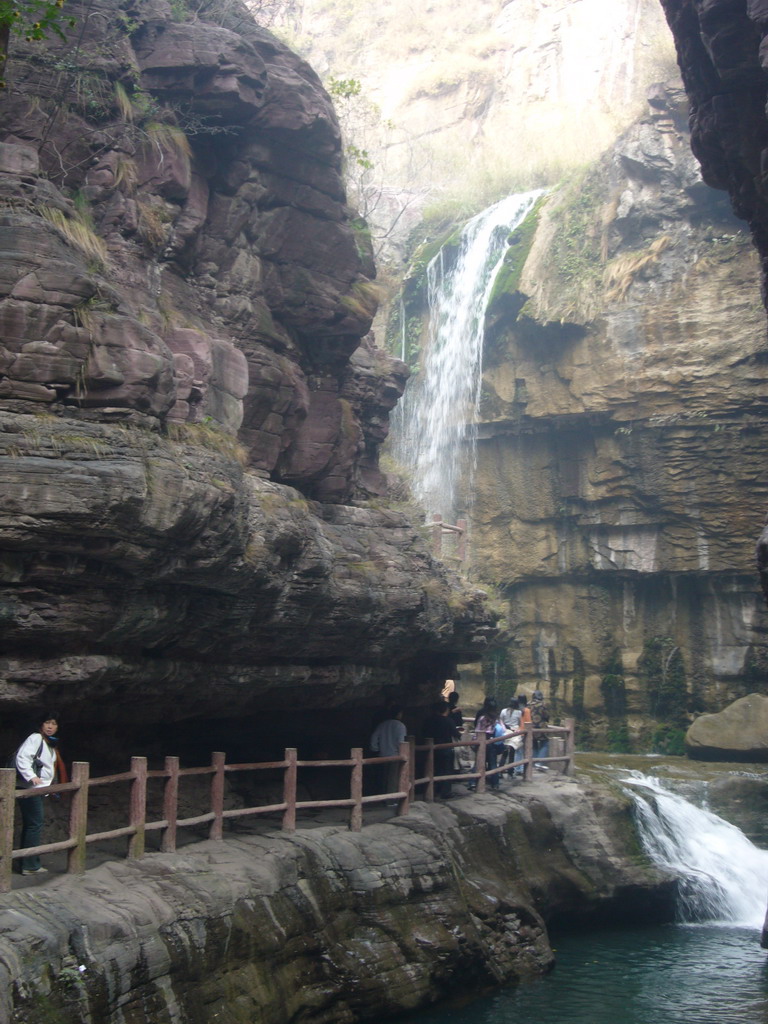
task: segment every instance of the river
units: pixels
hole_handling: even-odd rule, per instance
[[[758,945],[768,894],[768,852],[756,848],[738,828],[707,810],[706,786],[701,790],[697,804],[687,800],[674,783],[641,770],[611,770],[634,800],[639,830],[647,855],[679,879],[678,923],[661,926],[609,929],[550,936],[557,960],[555,968],[547,977],[505,989],[463,1005],[448,1005],[398,1019],[398,1024],[718,1024],[768,1024],[768,953]]]
[[[494,993],[464,1006],[446,1006],[397,1019],[397,1024],[766,1024],[768,1020],[768,953],[759,947],[758,933],[749,929],[710,925],[669,925],[657,927],[611,930],[552,937],[558,964],[548,977]]]

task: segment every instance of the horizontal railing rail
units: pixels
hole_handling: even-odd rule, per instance
[[[209,825],[209,839],[223,839],[223,822],[256,815],[281,814],[281,829],[293,832],[300,811],[334,808],[349,809],[349,828],[356,832],[362,828],[364,808],[379,803],[396,801],[398,816],[407,813],[419,787],[427,801],[433,801],[435,782],[476,780],[477,792],[484,792],[488,778],[510,770],[511,763],[489,771],[486,767],[486,736],[482,732],[476,737],[438,745],[432,741],[417,745],[412,737],[401,743],[397,755],[364,757],[362,748],[353,748],[348,759],[300,760],[296,748],[287,748],[283,760],[226,764],[225,752],[213,752],[210,765],[181,769],[178,757],[166,756],[163,769],[148,769],[146,757],[132,757],[129,771],[91,779],[88,762],[73,762],[71,782],[44,787],[17,789],[17,772],[11,768],[0,768],[0,893],[11,890],[13,861],[20,858],[67,851],[67,872],[76,874],[85,871],[87,845],[127,837],[129,859],[139,858],[145,853],[146,832],[161,831],[160,851],[175,852],[179,828]],[[16,802],[27,798],[71,793],[67,839],[19,849],[13,849]],[[515,768],[523,768],[527,781],[531,779],[535,762],[561,763],[566,774],[572,772],[574,748],[572,719],[563,726],[539,730],[529,726],[498,738],[494,743],[521,734],[524,740],[524,758],[514,762]],[[282,800],[246,807],[224,808],[226,773],[267,771],[282,771]],[[130,783],[128,825],[99,832],[88,832],[89,793],[92,788],[122,782]],[[300,800],[298,792],[298,768],[320,769],[329,767],[350,769],[349,796],[334,799]],[[210,809],[196,815],[179,818],[179,784],[183,777],[210,776]],[[475,771],[436,776],[434,772],[434,750],[469,746],[476,750]],[[389,792],[363,794],[364,769],[399,763],[398,788]],[[533,759],[533,736],[544,732],[550,737],[561,737],[565,740],[563,754]],[[163,780],[162,817],[147,821],[147,780]],[[425,753],[425,775],[416,777],[417,754]]]

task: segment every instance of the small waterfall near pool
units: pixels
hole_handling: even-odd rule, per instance
[[[526,218],[541,191],[533,191],[505,198],[470,220],[463,229],[455,262],[447,259],[443,248],[428,265],[429,340],[419,373],[411,380],[393,422],[394,453],[399,462],[410,471],[415,495],[428,513],[439,513],[448,521],[467,509],[457,507],[459,484],[471,495],[474,458],[474,429],[481,388],[485,309],[508,244],[509,233]]]
[[[680,913],[682,921],[693,922],[705,921],[761,929],[768,900],[768,852],[756,848],[739,829],[707,810],[697,807],[653,777],[637,772],[627,772],[622,781],[634,800],[641,838],[647,853],[656,864],[678,876],[680,880]]]

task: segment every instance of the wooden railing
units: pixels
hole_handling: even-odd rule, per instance
[[[432,549],[434,556],[440,559],[443,555],[443,538],[446,534],[453,537],[455,541],[455,557],[459,563],[465,563],[467,556],[466,540],[467,536],[467,520],[459,519],[455,525],[444,522],[441,514],[434,512],[430,526],[432,533]]]
[[[364,806],[396,800],[398,816],[406,814],[418,788],[423,787],[426,801],[434,800],[434,782],[475,780],[477,792],[484,793],[488,777],[510,771],[509,764],[491,771],[486,770],[486,736],[482,733],[477,740],[460,740],[452,743],[416,745],[412,737],[400,745],[399,753],[390,757],[363,757],[363,748],[353,748],[348,759],[309,761],[298,759],[295,747],[286,749],[283,761],[227,764],[224,752],[213,752],[210,766],[180,769],[178,757],[166,757],[163,769],[148,770],[146,757],[132,757],[130,771],[92,779],[88,762],[74,762],[71,782],[43,788],[16,789],[16,769],[0,768],[0,892],[11,891],[13,859],[67,850],[67,872],[82,873],[85,869],[88,844],[128,837],[128,859],[144,856],[146,833],[159,830],[161,852],[175,852],[178,828],[208,825],[209,839],[222,840],[224,820],[263,814],[281,814],[281,829],[295,831],[297,812],[310,809],[349,808],[349,829],[361,831]],[[63,793],[72,793],[67,839],[27,848],[13,849],[15,810],[17,800]],[[226,773],[281,770],[283,774],[283,797],[279,802],[255,806],[224,809]],[[130,782],[128,825],[99,833],[88,833],[89,792],[92,788],[122,782]],[[328,800],[299,800],[297,796],[298,768],[322,769],[328,767],[350,768],[350,796]],[[514,765],[523,768],[525,780],[532,780],[534,767],[533,736],[545,732],[550,737],[564,737],[564,753],[543,759],[536,757],[536,763],[562,763],[565,774],[572,772],[574,747],[572,719],[563,726],[534,731],[531,726],[505,736],[524,736],[524,757]],[[179,781],[187,776],[210,776],[210,810],[195,816],[178,819]],[[476,752],[476,771],[434,776],[434,750],[471,746]],[[388,765],[400,763],[397,791],[363,795],[364,767]],[[163,779],[162,819],[146,821],[147,787],[148,779]],[[425,776],[416,778],[416,753],[425,753]]]

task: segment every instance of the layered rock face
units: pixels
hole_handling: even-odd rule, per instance
[[[0,314],[0,586],[0,696],[8,716],[31,705],[55,704],[64,720],[146,726],[161,719],[209,719],[282,709],[361,706],[406,693],[418,704],[460,656],[479,653],[493,627],[479,594],[464,590],[432,561],[421,538],[401,515],[370,503],[383,490],[377,452],[407,372],[365,339],[377,301],[367,232],[345,205],[338,126],[328,97],[310,68],[232,4],[204,20],[161,1],[134,5],[129,13],[109,1],[71,9],[79,23],[68,41],[17,46],[9,60],[0,139],[2,266]]]
[[[754,541],[765,513],[761,470],[768,382],[765,361],[765,318],[759,295],[759,267],[747,234],[729,212],[726,199],[702,183],[685,130],[686,102],[681,89],[672,85],[653,87],[647,116],[621,137],[606,158],[569,187],[546,198],[512,249],[489,308],[471,556],[479,575],[504,588],[518,645],[487,666],[501,689],[543,688],[558,711],[577,714],[587,739],[623,747],[667,742],[669,728],[683,730],[695,711],[714,710],[753,690],[766,665],[766,617],[754,569]]]
[[[768,5],[762,0],[748,0],[747,4],[735,5],[724,0],[711,0],[702,4],[684,0],[661,0],[676,43],[678,58],[691,107],[690,121],[693,149],[700,162],[705,180],[713,186],[728,191],[736,213],[748,223],[760,257],[764,298],[768,271],[768,193],[765,176],[766,154],[768,150],[768,118],[766,114],[766,74],[767,62],[765,40],[768,33]],[[764,593],[768,596],[768,534],[764,531],[758,543],[758,561]]]
[[[0,919],[0,1011],[4,1019],[34,1024],[91,1021],[142,1024],[221,1021],[231,1024],[280,1024],[288,1019],[338,1023],[378,1019],[444,998],[544,973],[554,962],[544,924],[564,915],[585,921],[671,920],[675,883],[638,857],[628,803],[603,788],[563,781],[529,784],[508,796],[484,795],[446,805],[415,804],[409,816],[370,826],[358,835],[330,825],[290,835],[245,836],[201,844],[180,855],[150,855],[140,863],[107,863],[77,880],[61,879],[42,901],[22,892],[5,897]]]

